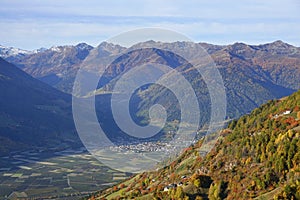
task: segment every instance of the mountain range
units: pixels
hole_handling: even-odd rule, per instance
[[[228,116],[232,118],[248,112],[270,99],[282,97],[287,95],[300,88],[300,48],[288,44],[281,41],[276,41],[272,43],[260,45],[249,45],[241,43],[237,43],[230,45],[215,45],[204,43],[197,43],[192,45],[187,42],[161,43],[157,42],[156,46],[171,49],[179,49],[186,52],[188,56],[192,57],[200,48],[204,48],[213,59],[217,66],[222,76],[227,92],[228,104]],[[32,76],[64,92],[71,93],[75,76],[80,65],[91,51],[98,53],[98,57],[105,59],[119,54],[127,48],[104,42],[95,48],[84,43],[79,44],[75,46],[62,46],[54,47],[39,52],[26,54],[22,53],[11,55],[5,59],[14,64]],[[120,60],[108,69],[105,78],[107,83],[121,76],[134,66],[142,64],[145,60],[150,63],[155,62],[179,66],[181,61],[174,61],[174,55],[153,51],[144,54],[140,53],[136,55],[132,53],[124,60]],[[142,47],[154,41],[149,41],[135,45]],[[186,74],[190,80],[198,77],[192,77],[194,73]],[[195,88],[197,94],[202,87]],[[198,83],[194,83],[195,87],[202,84]],[[165,95],[158,95],[162,97]]]
[[[298,85],[292,81],[290,76],[283,76],[284,71],[279,69],[283,67],[290,72],[297,72],[297,67],[299,55],[299,48],[280,41],[274,41],[276,42],[260,45],[249,45],[242,43],[237,43],[230,45],[215,45],[204,43],[198,43],[199,47],[196,45],[191,46],[187,42],[161,43],[162,47],[167,46],[171,49],[181,48],[187,51],[191,54],[200,47],[204,48],[213,58],[217,65],[226,67],[237,64],[233,61],[243,61],[247,62],[254,67],[255,66],[261,67],[264,72],[268,74],[270,79],[276,84],[291,88],[296,89]],[[0,56],[10,62],[21,68],[34,77],[39,79],[43,79],[49,76],[56,76],[64,78],[75,75],[69,72],[73,70],[84,60],[91,50],[96,48],[103,57],[118,54],[127,48],[105,42],[103,42],[97,47],[93,47],[84,43],[81,43],[75,46],[62,46],[52,47],[48,49],[43,48],[34,51],[30,51],[9,47],[0,46]],[[145,43],[140,43],[139,46],[145,45]],[[70,91],[71,87],[66,89]]]
[[[1,60],[1,90],[2,94],[0,111],[4,120],[1,130],[2,134],[11,141],[16,141],[19,135],[13,135],[24,133],[21,138],[33,138],[39,135],[43,137],[56,133],[63,134],[76,132],[72,119],[71,104],[71,96],[74,80],[78,70],[91,53],[99,59],[108,59],[112,57],[117,57],[114,61],[106,70],[98,85],[98,91],[105,91],[105,95],[99,92],[96,98],[97,104],[105,110],[98,110],[99,121],[103,120],[100,116],[104,116],[106,128],[112,132],[121,132],[113,122],[109,99],[115,83],[127,72],[134,67],[148,63],[157,63],[167,65],[181,72],[191,84],[200,102],[199,108],[205,114],[201,116],[200,122],[202,126],[208,122],[210,113],[210,101],[208,91],[204,81],[186,61],[173,53],[162,49],[184,51],[188,57],[196,61],[202,58],[194,57],[200,49],[204,48],[213,59],[223,79],[227,98],[227,118],[236,118],[250,111],[271,99],[287,96],[300,88],[300,48],[288,44],[281,41],[260,45],[249,45],[241,43],[237,43],[230,45],[215,45],[204,43],[195,43],[183,42],[165,43],[149,41],[127,48],[105,42],[96,47],[83,43],[73,46],[59,46],[46,49],[42,48],[35,51],[28,51],[0,46],[0,56],[7,61]],[[159,103],[166,107],[170,122],[180,118],[180,108],[171,91],[156,85],[151,85],[142,88],[134,94],[130,106],[133,112],[132,117],[143,124],[148,122],[148,109],[154,102]],[[158,48],[142,48],[154,44]],[[125,51],[129,52],[125,56],[121,53]],[[37,143],[33,139],[31,143]]]

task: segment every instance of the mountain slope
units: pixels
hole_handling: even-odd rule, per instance
[[[157,171],[141,173],[111,188],[93,195],[91,199],[168,199],[250,199],[254,198],[259,199],[300,199],[300,91],[299,91],[284,99],[270,101],[266,104],[252,111],[251,113],[231,122],[226,129],[220,132],[220,136],[214,149],[203,158],[199,156],[199,147],[201,147],[202,140],[190,147],[185,149],[179,157],[169,165]]]
[[[19,59],[12,59],[8,60],[32,76],[40,80],[65,92],[66,91],[71,93],[74,79],[77,71],[80,64],[85,58],[93,47],[84,43],[81,43],[75,46],[61,46],[55,47],[34,53],[29,54]]]
[[[244,59],[242,55],[238,56],[235,54],[229,53],[220,47],[212,55],[222,76],[226,90],[227,96],[227,114],[229,118],[234,118],[249,112],[253,109],[270,99],[279,98],[290,94],[300,87],[300,70],[299,65],[294,64],[288,67],[293,75],[291,78],[292,85],[279,83],[270,78],[269,72],[265,71],[261,66],[255,64],[250,60]],[[134,50],[116,59],[107,69],[100,81],[100,91],[111,92],[119,78],[132,68],[140,66],[146,63],[157,63],[175,68],[182,73],[185,77],[192,85],[200,103],[200,110],[205,113],[209,113],[210,108],[206,105],[210,104],[209,95],[206,84],[198,73],[180,57],[171,52],[159,49],[151,48],[153,49]],[[180,119],[180,110],[175,98],[170,98],[171,93],[165,88],[157,86],[152,86],[140,91],[136,98],[136,110],[139,110],[138,116],[142,118],[147,118],[147,109],[155,102],[160,103],[166,107],[173,119]],[[192,57],[199,47],[188,46],[188,43],[183,43],[183,47],[181,43],[172,43],[168,44],[161,44],[163,48],[173,49],[182,48],[190,51],[189,55]],[[206,115],[200,120],[204,123],[208,121],[209,115]],[[278,80],[285,82],[280,74]],[[236,49],[239,47],[231,47]],[[300,62],[300,55],[298,59]],[[295,78],[299,76],[299,79]]]
[[[281,86],[293,89],[299,89],[299,83],[293,80],[300,80],[299,70],[299,66],[300,48],[288,44],[281,41],[275,41],[275,42],[262,45],[248,45],[241,43],[236,43],[223,49],[225,51],[233,57],[237,57],[242,59],[248,62],[255,67],[254,71],[259,73],[264,71],[264,75],[270,79],[274,83]]]
[[[9,151],[10,148],[18,148],[18,146],[10,145],[5,142],[4,144],[3,140],[20,143],[27,145],[41,145],[47,140],[49,145],[53,142],[58,141],[62,141],[67,138],[71,139],[75,139],[75,129],[72,118],[71,107],[71,96],[63,93],[51,87],[44,83],[33,78],[13,65],[0,58],[0,90],[1,94],[0,103],[0,116],[1,120],[0,129],[0,134],[2,139],[1,146],[5,151]]]

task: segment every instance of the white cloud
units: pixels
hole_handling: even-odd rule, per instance
[[[280,39],[300,46],[300,39],[297,38],[300,34],[300,29],[298,25],[300,18],[298,11],[300,7],[296,0],[288,0],[284,2],[280,0],[246,0],[240,1],[230,0],[226,1],[222,0],[201,1],[195,0],[186,1],[174,0],[130,0],[100,1],[92,0],[88,1],[70,0],[63,1],[53,0],[40,1],[36,0],[28,1],[15,0],[17,1],[2,0],[0,4],[0,24],[2,28],[0,35],[1,39],[0,44],[28,49],[38,48],[42,46],[47,47],[54,45],[73,44],[83,41],[95,45],[121,32],[144,27],[157,27],[171,29],[178,31],[188,36],[197,41],[205,41],[215,43],[225,43],[239,41],[258,43],[275,39]]]
[[[300,3],[296,0],[245,0],[241,1],[235,0],[212,0],[208,1],[200,0],[191,0],[187,1],[181,0],[116,0],[104,0],[100,1],[96,0],[89,0],[85,1],[77,0],[66,0],[62,1],[56,0],[46,0],[40,1],[36,0],[28,1],[14,0],[16,1],[6,0],[2,0],[0,10],[3,12],[10,12],[26,14],[30,13],[47,14],[63,15],[68,14],[70,15],[101,16],[105,15],[110,16],[180,16],[189,17],[212,18],[262,18],[287,17],[299,17],[299,13]]]

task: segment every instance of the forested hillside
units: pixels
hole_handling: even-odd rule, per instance
[[[91,196],[90,199],[205,199],[300,199],[300,90],[289,97],[278,100],[273,100],[262,106],[252,111],[251,113],[231,122],[228,127],[220,132],[220,136],[214,149],[204,157],[199,156],[199,149],[203,140],[198,141],[195,145],[185,149],[183,153],[174,161],[160,170],[139,174],[120,184]]]

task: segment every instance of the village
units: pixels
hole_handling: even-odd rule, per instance
[[[170,149],[170,145],[168,143],[162,142],[143,142],[145,143],[132,144],[115,146],[111,146],[110,149],[111,150],[117,152],[132,152],[136,153],[149,152],[164,152],[169,150]]]

